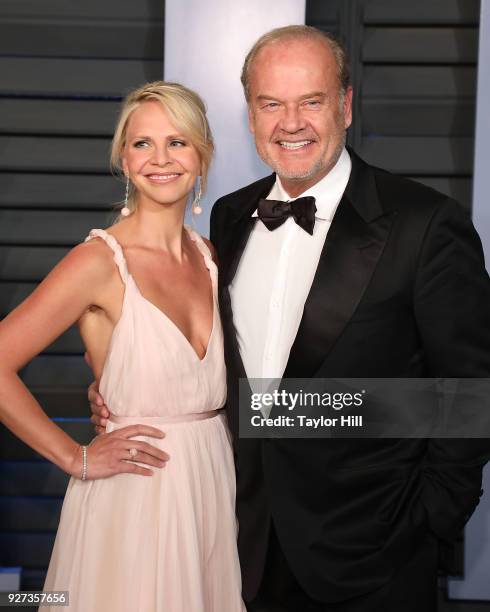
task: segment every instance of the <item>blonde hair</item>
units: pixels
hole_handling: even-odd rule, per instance
[[[347,54],[341,43],[331,34],[310,26],[302,25],[292,25],[274,29],[261,36],[253,46],[247,55],[244,62],[241,75],[241,79],[247,103],[250,103],[250,73],[251,67],[258,54],[266,45],[280,41],[301,39],[318,40],[325,42],[331,50],[334,56],[337,66],[337,71],[341,96],[344,96],[350,84],[350,72]]]
[[[123,102],[112,141],[110,161],[112,170],[118,174],[122,174],[122,152],[125,147],[127,127],[131,113],[143,103],[149,101],[157,101],[161,103],[175,127],[187,138],[197,151],[201,162],[201,192],[205,193],[209,168],[214,150],[214,145],[210,128],[206,115],[206,107],[199,95],[190,89],[178,83],[159,81],[155,81],[146,84],[130,92]],[[132,213],[136,208],[135,193],[130,188],[127,206]]]

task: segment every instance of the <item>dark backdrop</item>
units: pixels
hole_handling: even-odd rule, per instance
[[[109,148],[119,102],[127,90],[146,81],[163,78],[164,1],[158,0],[0,0],[0,317],[4,316],[28,294],[70,247],[81,241],[92,227],[104,227],[112,221],[111,205],[123,198],[124,186],[110,175],[108,166]],[[44,461],[0,426],[0,566],[23,566],[22,587],[36,588],[41,586],[49,559],[67,479],[60,471]],[[22,375],[51,417],[59,419],[59,424],[80,440],[90,437],[91,429],[86,422],[88,411],[85,386],[91,379],[90,371],[83,361],[81,344],[76,331],[71,329],[26,368]]]

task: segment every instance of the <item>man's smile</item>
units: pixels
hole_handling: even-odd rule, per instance
[[[294,151],[302,149],[311,145],[314,141],[310,140],[292,141],[288,141],[282,140],[277,142],[282,148],[287,150]]]

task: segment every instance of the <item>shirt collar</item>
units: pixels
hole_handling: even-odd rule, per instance
[[[302,197],[311,196],[315,197],[317,210],[315,214],[315,218],[332,221],[334,214],[347,185],[350,176],[352,164],[351,159],[346,149],[344,147],[341,154],[334,166],[327,175],[310,188],[296,197]],[[276,176],[276,180],[267,198],[268,199],[287,201],[293,201],[298,198],[291,198],[284,189],[281,183],[279,176]],[[257,209],[252,213],[252,217],[257,217]]]

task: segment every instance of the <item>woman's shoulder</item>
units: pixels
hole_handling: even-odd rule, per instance
[[[108,278],[115,272],[114,259],[114,251],[109,247],[104,237],[95,233],[91,233],[84,242],[77,245],[69,251],[63,261],[64,265],[74,270],[89,276],[94,280],[103,280]],[[108,236],[110,236],[109,232],[103,231]]]
[[[216,250],[214,246],[210,240],[208,238],[201,236],[202,239],[208,248],[215,263],[217,259],[217,255]]]
[[[185,229],[186,229],[190,237],[194,242],[199,243],[203,243],[208,251],[213,261],[217,264],[217,256],[216,251],[211,241],[200,234],[195,230],[189,226],[185,224]]]
[[[209,253],[212,260],[217,267],[218,264],[218,260],[216,250],[211,241],[208,239],[202,236],[200,236],[200,237],[202,241],[205,245]]]

